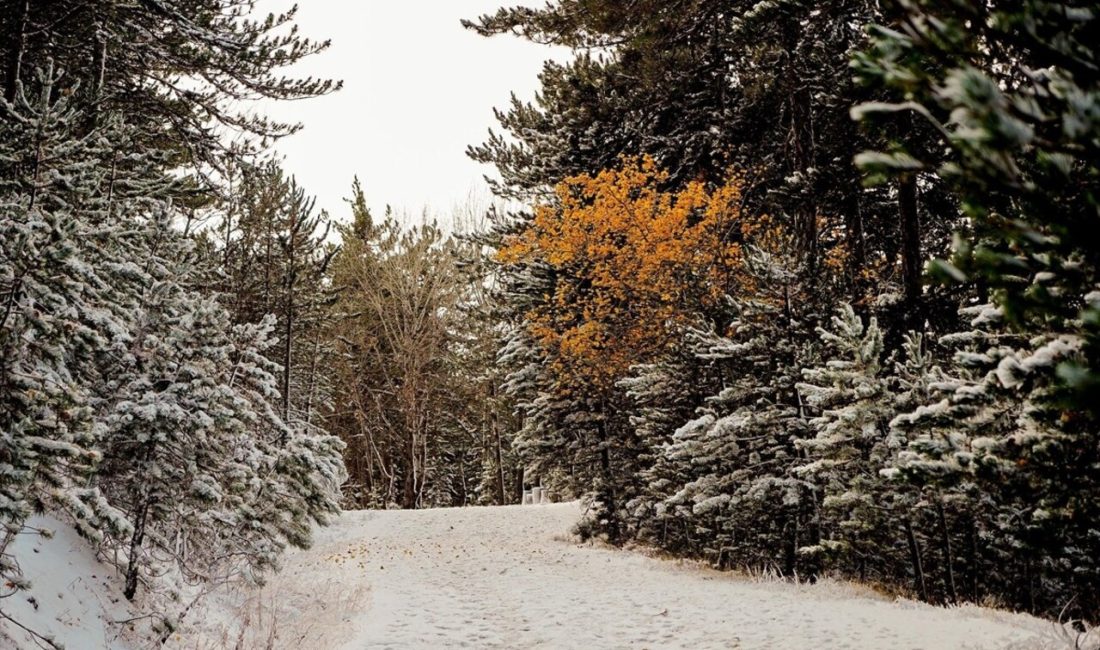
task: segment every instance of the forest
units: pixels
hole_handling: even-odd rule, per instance
[[[264,580],[288,548],[308,548],[315,528],[350,510],[517,504],[532,485],[589,506],[576,534],[615,546],[641,545],[724,569],[766,571],[798,582],[838,576],[936,604],[983,603],[1062,620],[1100,621],[1100,163],[1100,3],[909,0],[559,0],[471,17],[461,26],[484,37],[507,35],[569,49],[569,60],[545,63],[537,96],[495,110],[499,127],[466,152],[485,167],[493,194],[437,219],[368,209],[369,178],[348,187],[343,212],[327,213],[273,155],[273,144],[303,127],[248,111],[248,101],[305,100],[341,91],[340,80],[297,78],[291,68],[330,47],[297,32],[295,11],[265,17],[247,0],[0,0],[0,605],[29,586],[10,547],[36,514],[51,513],[75,529],[114,571],[127,599],[147,602],[165,636],[181,613],[177,585]]]

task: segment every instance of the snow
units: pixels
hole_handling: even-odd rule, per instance
[[[72,527],[51,517],[37,516],[28,520],[24,530],[8,549],[18,561],[25,579],[32,583],[29,589],[13,593],[7,585],[1,592],[0,611],[39,634],[50,637],[70,650],[108,648],[119,650],[130,648],[124,626],[115,623],[132,619],[135,615],[121,593],[121,579],[112,568],[99,562],[88,542],[78,536]],[[30,635],[8,621],[0,621],[0,647],[31,650],[43,647]],[[42,529],[54,532],[52,539],[39,533]]]
[[[821,580],[816,586],[754,580],[739,574],[717,572],[696,563],[661,559],[644,554],[577,542],[568,532],[582,514],[580,505],[564,504],[408,511],[358,511],[345,513],[330,527],[319,532],[313,549],[288,553],[282,570],[260,591],[216,594],[188,618],[167,647],[179,649],[233,647],[263,647],[262,641],[274,639],[273,648],[326,648],[354,650],[392,648],[735,648],[936,649],[1069,648],[1053,624],[1030,617],[968,606],[949,609],[889,598],[849,584]]]

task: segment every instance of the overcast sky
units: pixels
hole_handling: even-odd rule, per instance
[[[294,69],[295,74],[344,79],[344,89],[334,95],[311,100],[262,106],[273,117],[304,122],[304,130],[277,145],[286,169],[337,218],[347,218],[342,199],[349,194],[353,176],[359,175],[373,211],[380,214],[386,204],[417,216],[425,206],[443,218],[472,192],[488,196],[482,175],[493,171],[465,157],[466,145],[483,142],[490,126],[496,126],[491,108],[506,106],[511,90],[524,99],[532,98],[538,85],[536,76],[546,58],[564,56],[559,52],[509,36],[485,38],[461,28],[460,18],[473,18],[504,5],[523,4],[504,0],[307,0],[300,3],[298,24],[302,33],[312,38],[333,40],[331,49]],[[293,0],[260,0],[260,11],[278,11],[292,5]]]

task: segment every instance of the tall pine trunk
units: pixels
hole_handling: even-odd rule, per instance
[[[100,107],[106,75],[107,65],[107,49],[108,41],[93,7],[91,25],[93,37],[92,50],[92,65],[86,84],[85,90],[88,106],[84,125],[87,133],[92,132],[98,125],[100,121]]]
[[[23,0],[17,3],[15,18],[13,22],[14,27],[11,36],[11,42],[9,46],[8,59],[5,72],[5,82],[4,97],[10,103],[14,104],[18,82],[21,78],[23,59],[25,54],[27,25],[30,13],[30,0]]]
[[[804,173],[815,165],[814,102],[811,90],[796,84],[788,88],[787,104],[789,132],[787,138],[786,153],[788,173]],[[805,263],[808,278],[814,279],[818,260],[818,207],[815,202],[805,202],[804,197],[799,198],[804,201],[795,210],[795,235],[800,256]],[[801,36],[802,27],[794,16],[788,16],[783,19],[784,40],[788,54],[786,71],[779,73],[791,79],[797,78],[793,73],[793,67],[800,64],[792,57]]]
[[[921,599],[927,601],[928,595],[925,577],[923,569],[919,545],[914,532],[911,519],[906,517],[904,524],[906,537],[910,553],[915,586]]]
[[[902,268],[906,327],[918,330],[921,326],[921,278],[923,267],[921,256],[920,229],[917,203],[918,199],[918,189],[915,175],[908,174],[899,179],[898,196],[898,208],[900,220],[902,247]]]
[[[954,558],[951,545],[950,532],[947,525],[947,521],[944,507],[942,501],[937,501],[937,513],[940,525],[942,550],[945,569],[946,586],[949,602],[956,603],[958,599],[954,570]]]
[[[799,545],[800,523],[800,514],[798,510],[795,510],[790,517],[788,525],[790,532],[785,561],[784,575],[793,576],[797,570],[797,553]]]
[[[976,517],[971,513],[968,522],[968,547],[967,552],[968,556],[967,565],[969,573],[969,582],[970,600],[974,603],[978,603],[979,597],[978,536],[978,531]]]
[[[514,489],[515,503],[522,504],[523,500],[523,496],[526,473],[525,468],[521,465],[516,469],[513,488]]]
[[[490,394],[494,399],[490,406],[490,429],[494,444],[494,453],[496,466],[497,500],[498,505],[507,505],[505,486],[505,469],[503,463],[502,439],[499,426],[498,415],[495,407],[496,387],[494,383],[490,389]]]
[[[282,415],[285,422],[289,423],[289,415],[291,400],[291,384],[292,338],[294,318],[293,288],[291,284],[287,290],[288,295],[287,302],[284,334],[282,384],[283,391],[282,398]],[[284,432],[283,444],[286,441]]]

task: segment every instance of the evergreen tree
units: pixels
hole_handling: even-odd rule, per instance
[[[0,388],[3,459],[0,463],[0,513],[5,531],[4,548],[30,512],[49,506],[69,508],[79,520],[84,513],[78,482],[97,462],[99,431],[95,416],[97,389],[103,383],[106,364],[123,350],[132,333],[129,315],[134,299],[130,276],[134,266],[133,239],[123,219],[150,204],[167,185],[141,175],[149,159],[139,154],[121,154],[130,143],[126,130],[113,123],[81,135],[80,115],[63,95],[55,99],[54,87],[62,73],[51,66],[42,69],[33,90],[16,83],[15,102],[0,100],[0,159],[1,245],[0,278],[4,309],[0,325]],[[4,560],[5,575],[13,567]]]
[[[1030,608],[1056,612],[1069,598],[1054,596],[1057,589],[1082,595],[1075,603],[1088,613],[1096,608],[1083,593],[1096,593],[1091,562],[1075,555],[1093,536],[1096,474],[1095,317],[1096,248],[1091,225],[1096,219],[1097,122],[1094,118],[1098,84],[1095,43],[1098,21],[1094,10],[1055,2],[962,4],[931,0],[906,4],[901,26],[872,26],[873,44],[854,61],[859,75],[896,93],[897,102],[856,107],[857,118],[905,113],[935,129],[936,137],[921,141],[899,133],[897,148],[861,155],[861,165],[879,178],[913,173],[947,182],[959,198],[965,227],[959,227],[952,257],[932,265],[936,277],[974,296],[967,304],[975,330],[953,328],[941,341],[961,348],[944,380],[933,384],[940,399],[898,420],[899,425],[919,424],[921,434],[903,465],[910,476],[956,496],[964,525],[989,548],[993,565],[1015,567],[994,590]],[[996,511],[993,523],[973,514]],[[971,567],[974,573],[999,583],[995,577]],[[1063,572],[1072,564],[1077,571],[1072,578]]]
[[[823,365],[803,370],[804,381],[796,386],[807,408],[818,415],[810,421],[814,436],[798,442],[810,462],[795,468],[795,472],[813,482],[823,495],[823,525],[835,538],[821,540],[825,550],[845,554],[862,567],[879,552],[873,534],[883,526],[878,472],[892,457],[884,434],[892,412],[882,366],[883,348],[882,332],[873,317],[866,327],[852,308],[846,304],[833,319],[833,330],[819,329],[823,344],[834,354]]]
[[[717,566],[767,568],[787,575],[815,573],[817,560],[799,556],[798,549],[815,545],[820,537],[819,494],[812,483],[793,474],[800,452],[796,442],[810,435],[807,419],[795,388],[803,364],[812,352],[805,344],[793,264],[794,255],[783,236],[760,240],[746,252],[747,272],[761,291],[734,299],[735,319],[725,328],[696,329],[687,336],[696,363],[710,370],[695,375],[704,379],[696,390],[711,395],[697,402],[697,413],[671,434],[642,475],[646,480],[645,496],[638,504],[649,504],[636,524],[645,539],[654,540],[673,550],[709,557]],[[653,523],[645,522],[645,514],[652,513]]]
[[[570,63],[547,63],[540,78],[542,90],[532,105],[515,100],[497,116],[507,136],[492,134],[488,142],[470,149],[473,159],[494,165],[502,178],[495,191],[509,197],[545,196],[554,185],[577,174],[593,174],[615,166],[620,155],[650,154],[675,188],[695,180],[723,183],[731,165],[744,172],[744,211],[750,215],[769,214],[788,228],[801,257],[801,281],[821,292],[840,291],[855,303],[889,291],[898,297],[884,316],[902,323],[920,308],[930,317],[954,317],[954,306],[923,295],[920,276],[925,251],[944,252],[948,201],[937,183],[913,178],[893,186],[863,187],[852,157],[900,129],[922,134],[931,130],[918,124],[889,125],[885,131],[859,130],[847,115],[853,103],[885,97],[883,90],[854,83],[849,66],[850,54],[867,41],[861,26],[889,18],[881,3],[844,1],[823,3],[691,0],[673,3],[560,0],[539,8],[507,8],[464,24],[484,35],[515,33],[536,42],[563,45],[578,53]],[[888,337],[889,348],[898,347],[901,338]]]
[[[256,358],[269,343],[264,328],[253,333],[232,326],[228,312],[196,288],[205,276],[195,264],[191,242],[171,226],[169,213],[162,212],[145,222],[140,301],[131,316],[133,333],[124,358],[100,399],[103,459],[94,476],[94,483],[114,509],[127,513],[127,539],[118,540],[126,554],[124,594],[132,600],[137,590],[141,568],[169,556],[187,573],[210,575],[209,566],[224,558],[239,558],[252,575],[273,566],[278,553],[289,542],[303,547],[309,544],[309,523],[337,510],[338,485],[343,481],[338,444],[322,435],[294,442],[308,446],[281,456],[278,448],[291,436],[286,424],[270,410],[278,394],[272,374],[277,365],[256,366]]]
[[[1080,393],[1078,406],[1091,412],[1094,313],[1088,296],[1095,291],[1096,257],[1092,225],[1096,217],[1096,170],[1100,161],[1095,103],[1099,80],[1096,71],[1097,18],[1090,9],[1072,10],[1058,2],[970,4],[929,1],[908,4],[904,30],[873,27],[874,45],[855,59],[857,71],[870,82],[882,84],[912,100],[893,104],[870,104],[857,107],[856,116],[907,111],[936,128],[937,143],[946,146],[950,156],[942,161],[920,155],[928,146],[901,138],[902,151],[866,154],[859,159],[865,168],[882,175],[916,171],[949,181],[959,196],[969,227],[960,231],[953,260],[936,266],[940,278],[977,285],[982,295],[989,295],[1019,331],[1084,337],[1086,354],[1080,361],[1069,361],[1059,371],[1067,388]]]
[[[185,193],[187,181],[165,173],[173,154],[147,145],[143,131],[115,112],[92,115],[68,73],[48,62],[31,85],[16,77],[9,99],[0,100],[0,202],[3,206],[0,283],[5,307],[0,336],[0,398],[3,402],[0,484],[4,536],[0,549],[3,575],[19,583],[16,559],[2,553],[32,510],[59,512],[95,543],[118,549],[125,566],[127,597],[134,597],[144,568],[173,558],[186,573],[208,577],[207,565],[235,557],[252,574],[271,566],[286,544],[307,545],[311,523],[335,511],[343,474],[339,442],[313,430],[288,432],[271,405],[279,396],[267,366],[257,372],[255,346],[267,346],[266,336],[235,328],[209,291],[211,275],[194,265],[191,240],[173,224],[183,220],[170,199]]]
[[[332,226],[327,213],[315,211],[315,202],[293,178],[287,177],[274,161],[261,165],[239,164],[228,200],[214,215],[217,222],[203,233],[214,245],[208,254],[225,275],[220,287],[237,323],[257,323],[268,315],[275,315],[279,342],[268,352],[280,366],[281,416],[295,427],[314,427],[328,397],[326,367],[332,351],[323,334],[332,297],[327,281],[328,267],[338,247],[328,241]]]
[[[821,515],[822,541],[818,547],[802,549],[803,553],[827,553],[830,566],[865,580],[893,581],[910,571],[918,594],[929,598],[922,548],[927,545],[923,534],[931,500],[942,514],[942,501],[926,498],[904,482],[890,480],[891,469],[905,445],[905,437],[888,425],[899,411],[915,407],[927,398],[927,384],[937,371],[929,366],[921,334],[905,334],[902,349],[887,359],[883,345],[883,333],[873,316],[866,326],[850,305],[841,305],[831,330],[818,329],[825,349],[823,365],[803,370],[804,382],[797,387],[808,410],[818,415],[810,421],[815,435],[798,443],[809,461],[793,470],[811,482],[823,497]]]
[[[951,368],[928,384],[931,399],[894,419],[893,426],[907,434],[909,441],[893,470],[950,508],[962,525],[951,531],[943,520],[945,551],[953,536],[970,546],[969,535],[978,536],[981,547],[969,550],[970,591],[996,592],[1031,610],[1059,611],[1072,601],[1084,614],[1096,608],[1092,599],[1098,579],[1095,564],[1095,446],[1083,446],[1074,426],[1059,409],[1051,407],[1051,394],[1057,390],[1054,367],[1080,358],[1080,349],[1070,340],[1058,336],[1030,339],[1011,333],[1001,309],[987,304],[965,309],[974,329],[941,336],[941,343],[957,350]]]
[[[107,115],[119,117],[133,128],[142,148],[171,150],[176,156],[174,163],[188,165],[201,174],[203,165],[220,166],[223,154],[256,155],[274,139],[298,130],[299,125],[278,122],[242,108],[242,102],[258,99],[298,99],[323,95],[340,87],[335,81],[289,78],[284,72],[295,64],[327,48],[329,43],[309,41],[293,28],[297,10],[254,18],[255,3],[232,0],[160,0],[138,3],[121,0],[53,0],[46,2],[27,0],[1,0],[0,5],[0,77],[7,101],[12,102],[19,82],[26,82],[49,58],[71,73],[63,85],[80,111],[85,130]],[[226,128],[240,136],[229,141],[221,135]]]

